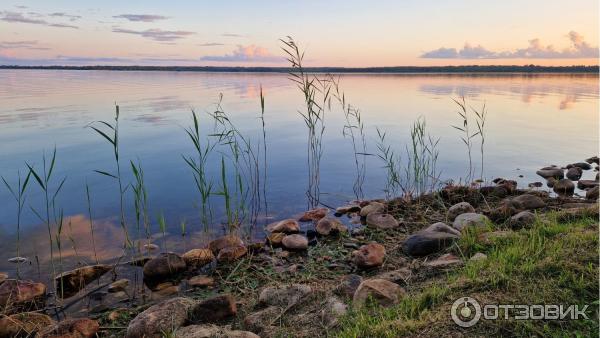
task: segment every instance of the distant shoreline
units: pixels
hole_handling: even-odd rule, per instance
[[[446,66],[428,67],[410,66],[388,67],[372,67],[356,68],[334,67],[306,67],[305,71],[311,73],[331,73],[364,74],[409,74],[413,73],[422,74],[431,73],[435,74],[440,73],[452,74],[471,73],[497,73],[501,74],[512,73],[573,73],[598,74],[599,70],[599,66],[566,66],[562,67],[548,66],[537,66],[533,65],[525,66],[480,66],[472,65],[470,66]],[[294,69],[287,67],[227,67],[205,66],[95,66],[30,66],[0,65],[0,69],[45,70],[93,70],[116,71],[160,71],[183,72],[218,72],[241,73],[289,73]]]

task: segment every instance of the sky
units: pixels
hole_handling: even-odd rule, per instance
[[[33,65],[105,65],[218,66],[287,66],[280,39],[291,36],[305,52],[305,66],[367,67],[372,66],[423,66],[487,64],[502,65],[598,65],[599,0],[527,0],[479,1],[475,0],[399,1],[359,1],[275,0],[205,1],[105,0],[101,1],[71,0],[2,0],[0,7],[0,64]]]

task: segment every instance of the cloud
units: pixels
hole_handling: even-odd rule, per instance
[[[42,25],[51,27],[66,28],[71,28],[76,29],[79,27],[71,25],[59,23],[51,23],[45,20],[32,18],[30,17],[25,17],[22,13],[7,11],[0,11],[0,20],[7,22],[16,23],[22,23]],[[42,15],[36,15],[38,17]]]
[[[194,32],[182,31],[167,31],[159,29],[150,29],[142,31],[138,31],[126,29],[115,27],[112,31],[116,33],[121,33],[139,35],[145,38],[148,38],[157,41],[172,41],[183,38],[187,36],[195,34]]]
[[[39,41],[3,41],[1,42],[0,43],[0,50],[3,49],[19,49],[40,50],[48,50],[51,48],[37,46],[38,42]]]
[[[81,16],[76,15],[72,15],[62,12],[57,12],[49,14],[49,16],[54,17],[62,17],[67,18],[71,21],[75,21],[82,18],[81,17]]]
[[[58,65],[83,66],[90,65],[174,65],[181,64],[198,65],[198,59],[191,59],[171,57],[162,58],[158,56],[142,57],[98,57],[76,56],[60,55],[49,58],[22,58],[13,56],[9,53],[6,53],[0,48],[0,64],[3,65],[41,66]]]
[[[571,45],[567,48],[560,50],[555,49],[553,45],[544,46],[538,38],[529,40],[529,46],[525,48],[517,49],[513,51],[492,51],[485,48],[480,45],[474,46],[466,43],[462,49],[458,50],[454,48],[441,48],[427,52],[421,55],[420,58],[453,59],[556,59],[598,58],[599,54],[598,47],[592,47],[585,41],[582,35],[574,31],[570,31],[567,36],[570,41]]]
[[[222,46],[226,44],[215,42],[208,42],[210,43],[206,43],[198,44],[198,46],[208,47],[217,46]]]
[[[225,33],[220,36],[227,37],[243,37],[243,35],[232,33]]]
[[[137,22],[155,22],[155,21],[167,19],[168,17],[163,16],[159,15],[154,15],[132,14],[122,14],[117,16],[113,16],[113,18],[117,18],[126,19],[130,21]]]
[[[205,61],[230,62],[280,62],[285,60],[284,58],[270,54],[268,50],[262,47],[257,46],[253,45],[246,46],[238,45],[236,49],[230,54],[223,55],[219,56],[204,56],[199,59]]]

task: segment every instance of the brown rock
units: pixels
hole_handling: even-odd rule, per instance
[[[362,282],[356,291],[353,298],[353,307],[360,307],[365,305],[366,301],[371,299],[379,305],[384,307],[388,307],[397,303],[401,300],[405,293],[404,289],[392,282],[381,279],[369,279]]]
[[[553,191],[559,195],[564,196],[571,196],[574,194],[575,186],[573,182],[571,180],[567,179],[560,179],[555,183],[553,187]]]
[[[466,213],[474,213],[475,209],[472,205],[467,202],[461,202],[456,204],[455,204],[448,209],[447,216],[448,221],[453,222],[456,217],[461,214]]]
[[[455,255],[449,254],[445,254],[434,260],[430,261],[428,261],[424,264],[425,266],[430,268],[441,269],[453,267],[462,264],[462,260],[461,260],[457,257]]]
[[[300,226],[298,222],[294,219],[288,219],[272,223],[266,226],[268,227],[265,229],[269,232],[274,233],[284,233],[288,234],[297,233],[300,231]]]
[[[310,286],[301,284],[292,284],[292,285],[273,287],[266,287],[259,293],[259,304],[269,306],[290,307],[296,304],[301,300],[306,297],[312,292],[312,288]]]
[[[546,203],[539,197],[532,194],[525,194],[514,197],[510,200],[516,208],[523,210],[534,209],[542,208],[546,206]]]
[[[188,280],[188,284],[192,287],[210,287],[214,286],[215,283],[214,278],[207,276],[202,275],[198,275],[193,277]]]
[[[586,199],[591,200],[597,200],[599,197],[599,187],[597,186],[586,191]]]
[[[232,262],[244,256],[248,251],[246,247],[244,246],[237,246],[233,247],[227,247],[220,250],[217,259],[220,262]]]
[[[352,298],[358,286],[362,283],[363,279],[360,275],[352,274],[342,277],[337,286],[334,290],[334,293],[343,297]]]
[[[125,291],[127,287],[129,284],[129,280],[127,279],[120,279],[110,284],[107,289],[108,292],[113,293],[124,291]]]
[[[297,234],[291,234],[293,235],[289,235],[285,236],[282,240],[282,246],[289,250],[298,251],[306,250],[308,247],[308,240],[305,236]]]
[[[281,246],[283,238],[287,235],[284,233],[272,233],[267,236],[267,241],[270,245],[274,247],[278,247]]]
[[[532,213],[528,211],[522,211],[511,217],[509,223],[510,225],[513,229],[517,229],[530,226],[531,225],[535,222],[535,215]]]
[[[352,205],[353,204],[349,205],[343,206],[336,208],[336,213],[339,214],[343,214],[355,212],[359,212],[361,208],[360,207],[359,205]]]
[[[0,284],[2,284],[7,278],[8,280],[8,274],[4,273],[1,273],[0,271]]]
[[[88,338],[95,337],[97,332],[99,331],[99,323],[95,320],[87,318],[78,318],[76,319],[67,319],[53,326],[48,328],[38,335],[41,338]]]
[[[182,272],[186,270],[187,267],[185,261],[181,257],[174,253],[163,253],[158,256],[150,260],[144,265],[143,269],[144,279],[160,279],[167,278]]]
[[[357,250],[352,253],[354,263],[356,264],[358,268],[367,269],[377,267],[382,265],[385,257],[386,252],[384,246],[380,244],[376,243],[370,243],[362,246]]]
[[[46,287],[43,283],[38,283],[28,280],[24,280],[6,279],[0,286],[0,308],[4,309],[4,313],[11,313],[15,310],[33,310],[44,307],[45,302]]]
[[[188,298],[179,297],[170,299],[150,307],[136,316],[129,324],[127,330],[126,337],[131,338],[161,338],[164,332],[169,332],[173,329],[184,325],[188,319],[188,312],[196,302]]]
[[[576,181],[580,179],[583,173],[583,169],[579,167],[572,167],[567,170],[566,177],[571,180]]]
[[[599,182],[595,180],[579,180],[577,184],[577,187],[582,190],[583,190],[595,187],[599,185]]]
[[[367,205],[361,208],[360,213],[360,217],[365,217],[369,214],[373,212],[381,213],[385,211],[385,205],[382,203],[372,201],[374,202],[371,202]]]
[[[347,228],[339,220],[325,217],[318,221],[315,227],[318,234],[323,236],[327,236],[331,234],[336,234],[344,232],[347,232]]]
[[[214,254],[210,249],[206,248],[201,248],[199,249],[193,249],[183,254],[182,257],[188,267],[201,267],[212,262],[215,258]]]
[[[311,210],[307,211],[300,217],[299,221],[304,222],[313,221],[317,221],[327,215],[329,211],[329,209],[325,208],[318,208]]]
[[[44,314],[35,312],[26,312],[24,313],[14,314],[0,318],[0,338],[25,337],[34,337],[36,333],[46,328],[55,324],[55,322],[48,316]]]
[[[86,285],[102,276],[104,274],[113,268],[109,265],[94,265],[90,266],[86,266],[62,273],[55,278],[57,285],[57,294],[66,298],[74,295],[86,286]]]
[[[197,323],[210,323],[222,320],[236,315],[237,311],[235,300],[232,295],[226,294],[224,295],[217,296],[203,300],[191,307],[189,317],[192,322]]]
[[[244,244],[242,240],[237,236],[233,235],[228,235],[220,237],[214,240],[209,243],[209,248],[213,253],[214,255],[218,255],[219,251],[224,248],[226,247],[237,246],[243,246]]]
[[[408,268],[400,268],[400,269],[384,272],[373,278],[386,280],[398,284],[405,284],[411,279],[412,275],[412,271]]]
[[[367,215],[366,220],[367,225],[379,229],[390,229],[399,227],[399,222],[392,216],[388,214],[380,213],[376,212],[372,212]]]

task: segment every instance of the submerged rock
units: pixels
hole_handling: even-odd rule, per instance
[[[453,222],[456,218],[458,215],[466,213],[474,213],[475,209],[472,205],[467,202],[461,202],[456,204],[455,204],[448,209],[447,216],[448,221]]]
[[[392,282],[381,279],[369,279],[362,282],[357,289],[353,298],[353,307],[359,307],[364,306],[368,300],[372,300],[377,304],[384,307],[388,307],[397,303],[402,299],[405,294],[404,289]]]
[[[528,184],[528,187],[531,188],[538,188],[543,186],[543,183],[538,181],[537,182],[533,182]]]
[[[126,334],[127,338],[162,338],[164,332],[169,332],[174,328],[182,326],[188,321],[188,311],[197,303],[193,300],[188,298],[179,297],[173,298],[152,306],[139,314],[129,323]]]
[[[384,260],[386,252],[384,246],[380,244],[376,243],[370,243],[362,246],[357,250],[352,253],[353,260],[357,267],[361,269],[368,269],[381,266]]]
[[[355,212],[360,212],[360,206],[355,204],[349,204],[351,205],[347,205],[336,208],[336,213],[339,214],[343,214]]]
[[[62,273],[55,278],[57,289],[57,294],[65,298],[71,297],[84,288],[89,283],[97,279],[112,269],[111,265],[93,265],[91,266],[86,266]]]
[[[388,214],[376,212],[372,212],[367,215],[366,220],[367,225],[379,229],[391,229],[399,227],[399,222],[392,216]]]
[[[28,280],[24,280],[6,279],[0,286],[0,308],[2,308],[4,313],[11,313],[22,310],[26,311],[31,310],[36,310],[43,307],[45,303],[46,287],[43,283],[38,283]]]

